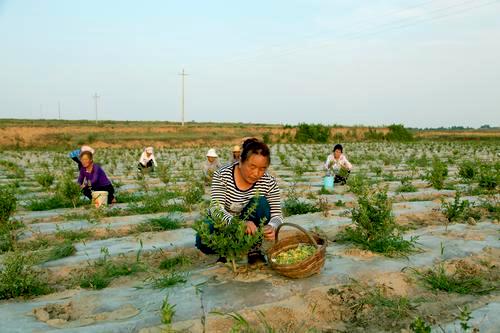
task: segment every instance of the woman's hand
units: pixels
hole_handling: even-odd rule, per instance
[[[267,240],[274,240],[275,236],[275,231],[274,227],[270,225],[266,225],[263,230],[264,232],[264,238]]]
[[[247,234],[254,235],[257,231],[257,226],[253,223],[255,222],[249,221],[245,221],[246,229],[245,233]]]

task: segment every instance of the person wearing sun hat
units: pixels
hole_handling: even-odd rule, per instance
[[[241,149],[240,145],[235,145],[232,150],[232,161],[229,163],[239,162],[240,159]]]
[[[209,149],[206,155],[207,159],[203,166],[203,171],[205,183],[206,185],[210,185],[212,181],[212,177],[215,171],[221,167],[221,166],[218,160],[218,156],[215,149],[211,148],[212,149]]]
[[[87,145],[84,145],[80,148],[70,152],[69,155],[70,158],[78,164],[78,170],[81,170],[82,166],[83,168],[81,161],[80,162],[80,157],[81,153],[86,152],[84,151],[90,152],[93,156],[95,152],[95,150],[94,149]]]
[[[153,147],[147,147],[143,151],[139,160],[138,169],[141,173],[145,170],[143,169],[154,171],[154,167],[156,167],[157,163],[155,159]]]

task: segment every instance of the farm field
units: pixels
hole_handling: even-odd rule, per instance
[[[153,174],[139,175],[136,166],[141,149],[102,147],[96,149],[95,161],[102,165],[117,190],[117,204],[97,210],[70,188],[77,176],[77,166],[64,151],[23,150],[4,150],[0,159],[2,226],[0,237],[0,309],[1,331],[10,332],[247,332],[430,332],[467,332],[477,329],[481,332],[497,332],[500,325],[500,233],[499,214],[500,148],[496,140],[461,142],[434,141],[394,142],[347,142],[344,151],[354,168],[346,185],[337,185],[331,190],[323,189],[324,163],[333,145],[276,143],[270,145],[272,162],[269,171],[280,184],[285,221],[318,233],[328,240],[325,266],[319,274],[303,279],[289,279],[278,274],[267,265],[247,265],[245,256],[238,261],[236,273],[229,264],[216,263],[217,256],[204,256],[194,246],[195,232],[192,227],[202,219],[210,200],[210,188],[203,185],[201,169],[208,146],[155,149],[159,166]],[[223,163],[230,159],[231,137],[215,146]],[[17,201],[10,217],[7,211],[13,201]],[[285,235],[298,231],[284,227]],[[264,248],[269,248],[273,242],[264,242]]]

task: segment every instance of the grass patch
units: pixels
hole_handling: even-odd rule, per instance
[[[166,258],[162,260],[159,266],[160,269],[170,270],[176,268],[184,267],[189,265],[192,263],[191,259],[187,256],[183,254],[180,254],[173,257]]]
[[[374,327],[384,328],[391,327],[391,331],[397,328],[403,328],[406,324],[406,320],[412,317],[412,312],[416,308],[417,300],[413,300],[407,297],[388,294],[384,288],[380,286],[371,286],[354,281],[352,284],[341,286],[339,289],[335,288],[330,288],[327,294],[330,301],[335,306],[341,306],[342,316],[348,324],[357,327]]]
[[[183,222],[170,216],[164,216],[160,217],[151,219],[146,222],[139,224],[136,228],[136,232],[146,232],[159,231],[179,229],[183,226]]]
[[[126,276],[140,272],[145,271],[145,266],[138,260],[140,252],[138,254],[137,259],[133,262],[120,261],[118,262],[113,262],[109,260],[109,253],[107,248],[101,249],[102,256],[91,265],[89,271],[83,273],[79,279],[79,283],[82,288],[89,288],[98,290],[107,287],[111,282],[114,279],[121,276]]]
[[[164,274],[159,277],[153,277],[149,278],[150,284],[152,288],[157,289],[163,289],[175,286],[177,284],[182,283],[186,283],[187,281],[187,274],[183,273],[176,272],[174,271],[175,272],[170,272],[166,274]]]
[[[91,237],[93,233],[89,230],[80,230],[76,231],[72,230],[58,230],[55,235],[58,238],[67,240],[73,242],[79,241]]]
[[[421,271],[413,270],[429,289],[461,294],[486,294],[495,290],[498,288],[494,282],[489,281],[492,277],[489,272],[479,269],[475,266],[468,264],[464,261],[459,261],[453,272],[447,270],[443,262],[429,269]]]

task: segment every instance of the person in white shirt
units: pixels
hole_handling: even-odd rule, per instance
[[[210,185],[212,182],[212,177],[215,171],[219,169],[221,166],[218,160],[218,156],[215,149],[212,148],[208,150],[206,157],[207,157],[207,161],[203,164],[203,172],[205,183],[206,185]]]
[[[139,160],[138,169],[141,172],[146,171],[144,170],[150,171],[154,171],[154,169],[157,165],[157,163],[154,156],[154,152],[153,147],[147,147],[143,151]]]
[[[345,185],[348,177],[352,168],[352,164],[348,161],[346,157],[343,153],[343,148],[341,144],[336,144],[333,149],[332,153],[328,156],[324,166],[327,171],[335,175],[334,182],[339,184]]]

